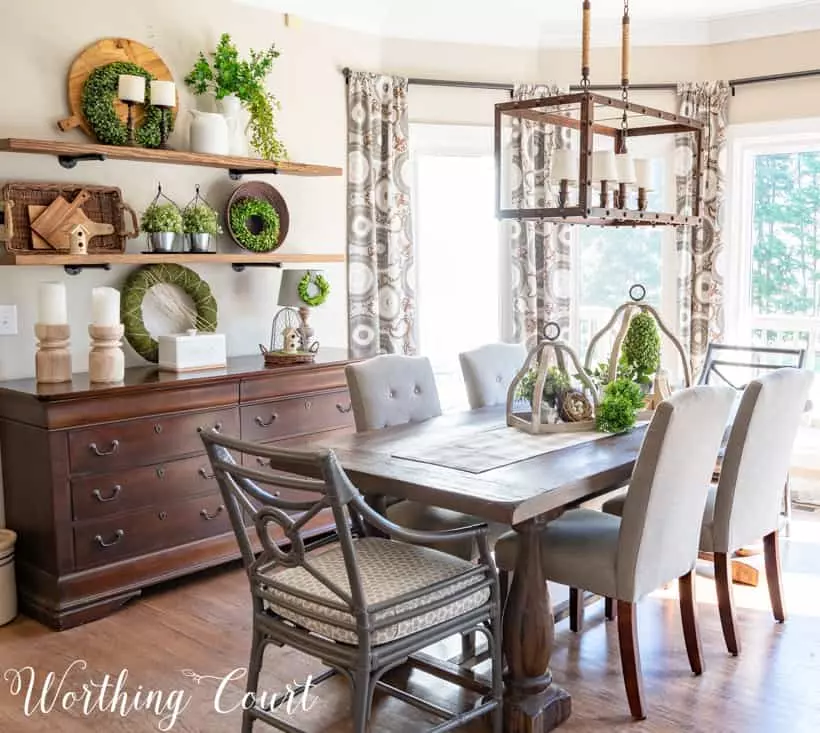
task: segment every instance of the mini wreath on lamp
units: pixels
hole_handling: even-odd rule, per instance
[[[128,140],[128,132],[126,124],[119,118],[115,105],[118,95],[118,84],[120,75],[142,76],[149,81],[156,79],[151,73],[138,65],[130,62],[113,62],[93,70],[86,81],[82,96],[82,112],[100,143],[112,145],[126,145]],[[144,117],[136,132],[136,143],[144,147],[157,148],[161,142],[161,123],[162,113],[160,109],[151,105],[150,99],[146,99],[144,106]],[[169,122],[169,133],[173,128],[173,117]]]
[[[239,201],[231,206],[229,217],[231,231],[239,244],[248,250],[261,253],[273,251],[279,246],[280,218],[274,207],[268,202],[261,199],[247,198]],[[255,225],[257,232],[252,231],[249,225],[252,221]]]
[[[321,274],[307,272],[298,283],[298,293],[302,301],[307,305],[313,307],[320,306],[325,302],[330,291],[330,285],[326,278]],[[311,286],[315,287],[316,291],[311,296]]]

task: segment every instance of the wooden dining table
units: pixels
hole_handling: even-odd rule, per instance
[[[519,535],[519,553],[503,616],[503,646],[507,668],[504,700],[506,733],[542,733],[559,726],[571,713],[571,695],[553,681],[549,665],[554,643],[554,619],[540,553],[539,527],[572,506],[606,492],[628,481],[643,437],[644,426],[622,435],[604,437],[568,446],[562,434],[518,437],[519,431],[506,427],[504,410],[498,407],[448,414],[425,421],[354,434],[318,436],[310,439],[308,447],[331,447],[358,488],[369,497],[394,497],[467,513],[485,520],[509,524]],[[528,447],[512,457],[482,455],[487,444],[513,445],[525,439]],[[305,440],[288,442],[305,448]],[[469,446],[477,447],[471,458]]]

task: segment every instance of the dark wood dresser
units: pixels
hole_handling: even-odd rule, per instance
[[[140,593],[143,587],[238,558],[238,548],[198,433],[199,426],[217,427],[226,434],[266,443],[324,431],[352,429],[353,421],[344,373],[347,356],[343,350],[323,349],[314,364],[265,369],[261,356],[233,358],[223,370],[181,374],[162,372],[153,367],[130,368],[122,385],[90,385],[85,374],[75,375],[72,383],[39,386],[32,380],[0,382],[0,441],[7,526],[18,533],[17,572],[21,611],[59,630],[102,617]],[[319,515],[310,527],[317,534],[332,529],[332,518]]]

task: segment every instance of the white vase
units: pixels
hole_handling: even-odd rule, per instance
[[[228,126],[222,114],[203,112],[196,110],[189,110],[193,117],[190,128],[190,147],[192,152],[222,155],[230,154]]]
[[[229,154],[242,157],[247,156],[248,152],[247,138],[241,121],[242,109],[241,102],[236,95],[228,95],[217,101],[219,111],[220,111],[225,119],[228,128]]]

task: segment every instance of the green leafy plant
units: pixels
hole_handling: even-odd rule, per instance
[[[265,200],[252,198],[245,198],[238,201],[231,206],[229,214],[229,223],[231,232],[239,244],[247,249],[257,252],[269,252],[274,250],[279,246],[280,223],[279,215],[271,204]],[[249,227],[249,221],[257,221],[258,232],[254,233]]]
[[[89,75],[83,89],[81,104],[83,114],[99,142],[110,145],[126,145],[128,134],[126,124],[119,118],[115,106],[118,96],[118,80],[120,75],[142,76],[148,81],[155,79],[154,75],[138,65],[130,62],[114,62],[95,68]],[[150,84],[146,84],[146,101],[143,108],[144,113],[142,122],[135,132],[136,143],[142,146],[154,148],[158,147],[161,141],[160,136],[161,110],[150,104]],[[173,114],[169,118],[169,131],[173,129]]]
[[[178,233],[182,233],[183,229],[183,221],[182,216],[178,208],[173,203],[161,204],[152,203],[146,209],[142,216],[140,224],[143,231],[147,233],[169,232]]]
[[[571,388],[571,381],[569,376],[556,367],[549,367],[543,384],[543,399],[549,406],[554,408],[561,393]],[[538,375],[536,369],[531,369],[522,378],[515,393],[518,399],[527,400],[531,405],[533,402],[536,381]]]
[[[188,234],[201,233],[213,235],[223,233],[219,224],[217,212],[205,203],[198,203],[192,205],[186,206],[182,213],[182,224],[184,233]]]
[[[192,70],[185,78],[185,83],[198,95],[212,92],[218,100],[232,94],[237,96],[250,114],[251,144],[261,157],[271,160],[287,159],[288,155],[285,146],[277,137],[275,110],[280,109],[280,104],[265,86],[265,80],[272,70],[274,61],[280,54],[274,45],[263,51],[251,50],[247,60],[240,59],[238,49],[227,32],[221,36],[215,51],[209,53],[210,60],[201,51]]]
[[[619,363],[619,369],[624,376],[639,384],[646,385],[651,384],[651,378],[660,366],[660,335],[655,320],[651,314],[643,312],[634,316],[631,321],[622,345]]]
[[[644,397],[639,385],[629,379],[621,377],[605,385],[603,398],[596,409],[596,426],[598,430],[611,433],[620,433],[625,432],[634,426],[636,419],[636,411],[644,407]]]

